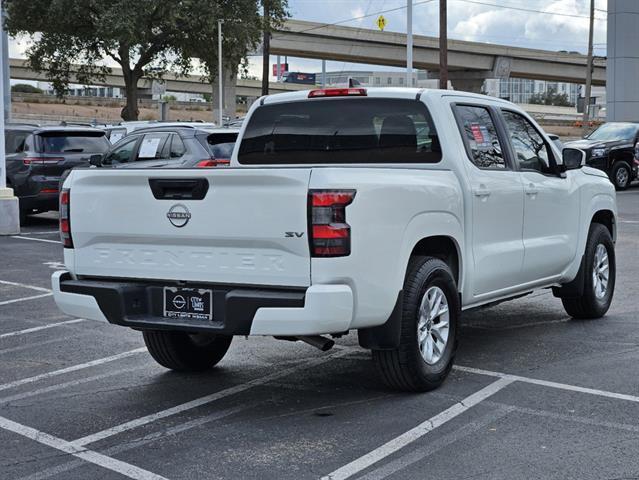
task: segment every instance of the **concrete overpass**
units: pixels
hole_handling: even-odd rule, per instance
[[[583,84],[586,76],[586,57],[580,54],[566,53],[455,40],[449,40],[448,45],[449,78],[456,89],[479,92],[485,79],[515,77]],[[270,54],[398,67],[406,66],[406,38],[405,34],[295,20],[287,20],[282,29],[273,33]],[[437,38],[415,35],[414,39],[413,64],[415,69],[425,69],[435,73],[439,67],[439,47]],[[168,91],[194,93],[210,93],[215,90],[199,76],[178,77],[168,72],[164,79]],[[261,93],[261,82],[256,80],[237,79],[235,85],[227,82],[225,94],[228,103],[237,96],[258,97]],[[31,71],[22,60],[10,59],[11,78],[29,80],[46,80],[46,74]],[[596,59],[593,73],[593,85],[606,85],[605,59]],[[93,81],[93,85],[124,87],[120,69],[114,68],[103,82]],[[305,85],[270,83],[270,92],[276,93],[309,88]],[[137,83],[140,89],[151,89],[152,80],[144,78]],[[82,83],[72,76],[71,83]]]
[[[448,50],[449,77],[457,90],[479,91],[484,79],[514,77],[584,84],[586,76],[586,56],[582,55],[448,39]],[[274,32],[270,44],[271,54],[307,58],[343,61],[357,63],[402,67],[406,65],[406,35],[401,33],[383,32],[376,30],[330,25],[320,23],[296,20],[288,20],[280,31]],[[414,35],[413,68],[434,71],[439,70],[439,38]],[[593,85],[606,85],[605,60],[596,59],[593,75]]]
[[[163,78],[167,91],[203,94],[217,93],[217,87],[213,87],[208,83],[202,81],[202,77],[198,75],[191,75],[187,77],[179,77],[171,73],[166,73]],[[18,59],[10,59],[10,78],[20,80],[48,81],[45,72],[35,72],[27,66],[26,60]],[[249,79],[236,79],[235,94],[239,96],[256,97],[261,96],[261,81]],[[105,76],[104,80],[100,81],[96,79],[92,80],[91,85],[98,86],[104,86],[124,88],[124,83],[121,68],[112,68],[112,72]],[[278,83],[272,82],[269,86],[270,93],[279,93],[298,90],[309,89],[308,85]],[[143,77],[138,83],[138,88],[144,90],[151,90],[152,80]],[[70,83],[83,84],[72,74]]]

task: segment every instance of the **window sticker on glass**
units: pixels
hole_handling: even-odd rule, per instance
[[[158,148],[161,138],[146,138],[142,141],[139,152],[138,158],[155,158],[157,153]]]

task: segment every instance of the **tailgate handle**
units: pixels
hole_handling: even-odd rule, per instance
[[[149,184],[155,198],[161,200],[200,200],[204,199],[208,191],[209,185],[207,178],[183,179],[149,178]]]

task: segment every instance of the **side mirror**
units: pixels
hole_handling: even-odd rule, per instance
[[[103,155],[99,154],[94,154],[89,157],[89,164],[96,167],[102,167],[102,165]]]
[[[562,157],[563,169],[564,171],[578,169],[585,165],[586,161],[586,153],[582,150],[574,148],[564,148],[562,151]]]

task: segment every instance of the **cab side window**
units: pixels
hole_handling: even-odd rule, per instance
[[[551,173],[550,162],[551,154],[542,136],[528,120],[523,116],[517,113],[509,111],[503,111],[502,113],[515,156],[515,160],[518,165],[520,170],[531,171],[536,171],[543,174],[547,174]]]
[[[487,108],[479,106],[458,105],[456,108],[460,130],[465,142],[470,159],[477,167],[484,169],[490,169],[503,170],[507,168],[502,149],[494,123],[490,114]]]
[[[108,165],[118,164],[131,162],[133,158],[135,152],[135,148],[139,138],[139,136],[135,136],[118,145],[115,149],[108,153],[103,161],[103,164]]]

